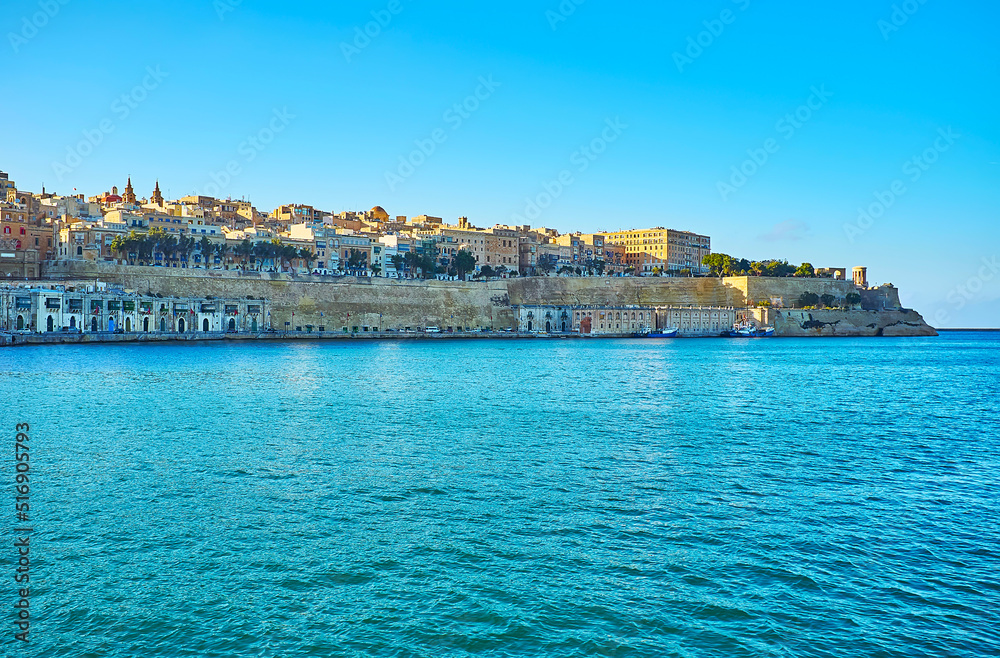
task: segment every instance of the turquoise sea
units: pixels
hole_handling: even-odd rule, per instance
[[[995,656],[1000,647],[1000,333],[949,333],[938,338],[603,341],[557,340],[42,346],[0,350],[3,423],[0,577],[0,654],[15,656],[924,656]],[[31,642],[15,642],[14,438],[16,422],[31,424]]]

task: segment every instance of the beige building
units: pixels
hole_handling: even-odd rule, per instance
[[[61,290],[44,288],[0,287],[0,328],[9,331],[95,333],[184,333],[211,332],[256,333],[270,328],[270,303],[263,299],[219,299],[150,297],[122,291],[109,291],[104,284],[77,289]]]
[[[680,337],[701,337],[720,336],[729,331],[737,321],[742,319],[747,312],[729,307],[684,307],[625,305],[595,305],[579,306],[534,305],[517,307],[518,331],[530,333],[569,333],[593,336],[628,336],[672,329],[676,329]]]
[[[711,242],[709,237],[688,232],[658,227],[656,228],[603,233],[607,241],[625,247],[625,266],[633,268],[636,274],[647,275],[658,269],[666,273],[678,273],[684,269],[696,274],[709,272],[709,268],[703,264],[703,258],[711,253]]]

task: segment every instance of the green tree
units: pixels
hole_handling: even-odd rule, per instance
[[[818,305],[820,301],[820,297],[816,294],[811,292],[805,292],[798,298],[797,303],[799,307],[805,308],[814,307]]]
[[[112,252],[117,254],[121,257],[126,256],[126,239],[122,236],[119,235],[114,238],[110,244],[110,248]]]
[[[403,255],[397,253],[391,256],[390,259],[397,274],[403,274],[404,268],[405,259]]]
[[[214,251],[213,243],[211,241],[207,236],[202,236],[199,242],[199,250],[206,270],[209,266],[210,256]]]
[[[158,249],[163,255],[165,263],[174,260],[178,249],[178,241],[176,236],[172,235],[167,235],[158,241],[157,246]]]
[[[801,264],[795,271],[795,276],[800,277],[815,277],[815,271],[813,267],[810,263],[806,262]]]
[[[751,262],[745,259],[736,259],[726,254],[720,253],[714,253],[703,257],[702,264],[708,266],[711,273],[715,276],[723,277],[728,276],[741,276],[749,274],[752,267]]]
[[[305,263],[307,269],[311,271],[311,267],[312,263],[316,260],[316,254],[312,252],[309,248],[305,247],[298,250],[298,257],[301,261]]]
[[[467,250],[463,249],[457,253],[453,259],[452,264],[457,272],[457,276],[463,281],[468,273],[475,270],[476,266],[475,256]]]
[[[405,254],[404,261],[406,265],[408,276],[415,276],[416,271],[418,270],[422,261],[422,256],[415,251],[410,251]]]
[[[419,267],[424,279],[428,279],[434,276],[438,269],[433,257],[428,254],[424,254],[419,261]]]
[[[186,236],[178,236],[177,250],[180,255],[182,260],[188,261],[195,248],[196,248],[197,242],[194,237]]]
[[[836,298],[834,295],[827,293],[820,296],[820,300],[824,308],[833,308]]]
[[[847,305],[852,307],[860,305],[862,301],[862,298],[860,294],[854,292],[848,293],[845,297],[845,302]]]
[[[226,261],[227,256],[231,248],[226,242],[215,245],[215,253],[224,267],[228,268]]]
[[[347,266],[349,271],[356,273],[363,269],[367,269],[367,263],[368,253],[352,248],[349,252],[349,256]]]
[[[254,252],[254,245],[249,239],[245,238],[234,249],[234,255],[240,259],[242,267],[246,268],[249,260],[252,256]]]

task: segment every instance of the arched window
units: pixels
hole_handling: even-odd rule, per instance
[[[4,234],[10,234],[11,232],[9,225],[8,227],[4,227]]]

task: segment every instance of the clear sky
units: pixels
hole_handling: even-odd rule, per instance
[[[293,201],[335,211],[383,206],[392,215],[468,216],[478,226],[517,222],[569,231],[665,226],[709,234],[714,250],[754,259],[775,257],[822,266],[868,265],[870,281],[900,285],[903,300],[937,326],[1000,326],[1000,31],[998,2],[964,0],[848,0],[832,3],[745,0],[621,3],[581,0],[486,3],[410,0],[321,1],[185,0],[140,3],[117,0],[7,0],[3,20],[0,166],[24,189],[97,194],[132,177],[139,196],[149,196],[157,178],[168,198],[197,192],[251,199],[262,211]]]

